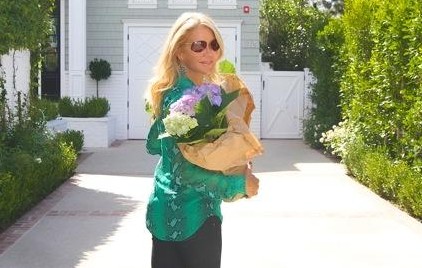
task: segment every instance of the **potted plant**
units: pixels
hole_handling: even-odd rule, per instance
[[[109,147],[115,138],[115,122],[113,117],[108,117],[107,114],[110,109],[110,104],[106,98],[98,97],[88,97],[83,100],[79,99],[72,99],[69,97],[65,97],[60,99],[58,104],[59,112],[63,119],[67,121],[68,125],[68,129],[82,131],[84,138],[84,147]]]
[[[99,96],[98,89],[100,80],[104,80],[108,79],[111,74],[111,68],[110,63],[105,60],[95,58],[94,60],[90,62],[89,67],[90,73],[90,77],[96,81],[96,93],[97,99]]]

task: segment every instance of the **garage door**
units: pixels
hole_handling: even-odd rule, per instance
[[[152,75],[152,69],[155,65],[161,52],[161,48],[169,30],[169,26],[158,26],[152,27],[140,26],[128,27],[129,40],[128,43],[128,84],[128,139],[145,139],[148,133],[150,122],[149,116],[144,111],[145,104],[144,95],[148,82]],[[237,28],[233,27],[227,27],[219,26],[226,46],[226,53],[225,57],[233,63],[237,63]]]

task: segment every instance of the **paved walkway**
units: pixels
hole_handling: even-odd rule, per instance
[[[422,224],[399,210],[347,176],[342,165],[331,161],[318,152],[310,149],[299,140],[270,140],[263,142],[267,153],[255,161],[255,168],[261,180],[260,195],[256,198],[224,204],[223,245],[222,268],[404,268],[422,268]],[[145,205],[152,186],[152,171],[157,159],[144,154],[144,141],[126,141],[107,149],[97,149],[84,153],[77,174],[0,236],[0,268],[69,268],[73,267],[106,268],[148,268],[151,248],[151,238],[144,226]]]

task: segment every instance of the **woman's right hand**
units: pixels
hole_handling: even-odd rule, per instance
[[[245,177],[246,183],[246,193],[247,197],[252,197],[258,194],[259,184],[259,179],[252,173],[252,169],[251,165],[248,165],[248,167],[246,170]]]

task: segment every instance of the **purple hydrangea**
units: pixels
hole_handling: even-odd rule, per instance
[[[185,94],[177,101],[170,106],[171,113],[172,112],[177,112],[191,116],[195,116],[195,112],[194,108],[195,106],[200,100],[199,96],[192,94]]]
[[[196,86],[192,89],[187,92],[187,94],[191,94],[200,99],[205,98],[203,97],[207,96],[211,104],[216,106],[220,106],[222,102],[221,91],[221,87],[216,84],[209,83],[205,83],[198,86]]]

